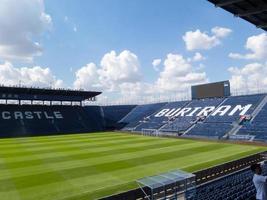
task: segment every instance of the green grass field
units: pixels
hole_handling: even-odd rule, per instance
[[[191,172],[258,152],[266,150],[266,148],[254,146],[229,144],[216,142],[209,142],[181,139],[172,139],[149,137],[117,133],[96,133],[92,134],[83,134],[39,137],[6,139],[0,139],[0,200],[59,200],[94,199],[115,193],[131,189],[136,187],[134,180],[150,175],[153,175],[175,169],[181,169]]]

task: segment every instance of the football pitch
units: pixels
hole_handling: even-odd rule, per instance
[[[191,172],[262,151],[267,149],[263,147],[214,142],[208,142],[185,139],[169,139],[109,132],[104,133],[80,134],[6,139],[0,139],[0,200],[67,200],[94,199],[135,188],[137,187],[134,180],[147,176],[169,171],[169,170],[180,169]]]

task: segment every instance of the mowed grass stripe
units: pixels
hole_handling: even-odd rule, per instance
[[[39,154],[48,153],[52,151],[60,152],[71,151],[72,151],[78,148],[81,149],[92,149],[106,147],[114,146],[118,146],[124,144],[131,144],[143,142],[150,142],[149,138],[136,138],[132,139],[120,139],[112,141],[104,142],[106,141],[92,143],[88,142],[81,142],[76,144],[72,144],[70,143],[67,145],[61,144],[63,145],[57,145],[48,147],[32,148],[25,146],[18,147],[18,149],[15,149],[10,151],[4,152],[0,152],[0,157],[5,158],[16,157],[30,155],[35,154]]]
[[[4,157],[6,155],[13,155],[11,154],[19,155],[18,152],[21,152],[21,150],[25,151],[29,150],[32,152],[42,153],[42,151],[46,152],[46,150],[56,149],[60,149],[66,147],[79,147],[84,146],[92,148],[96,148],[106,146],[110,146],[124,144],[129,144],[137,142],[152,142],[148,139],[150,138],[132,138],[130,139],[122,139],[105,141],[91,142],[87,142],[89,141],[82,140],[78,142],[74,142],[72,143],[70,142],[66,144],[59,144],[44,146],[31,147],[24,145],[17,145],[16,148],[8,149],[6,151],[2,151],[0,152],[0,156]]]
[[[192,164],[192,158],[187,159],[187,161],[183,163],[179,162],[179,158],[175,158],[172,163],[165,161],[155,164],[156,163],[148,164],[141,168],[137,166],[135,169],[127,170],[129,169],[117,171],[111,174],[115,177],[120,177],[120,179],[125,181],[121,184],[119,184],[114,187],[114,184],[106,185],[108,184],[103,183],[102,186],[105,185],[105,187],[101,187],[101,183],[97,188],[93,184],[89,184],[85,187],[86,186],[80,186],[87,189],[87,194],[80,195],[78,194],[72,198],[65,198],[68,199],[92,199],[102,197],[104,196],[104,194],[108,195],[129,189],[133,189],[137,187],[135,180],[141,177],[146,176],[155,175],[159,173],[163,170],[166,170],[166,164],[170,164],[169,169],[177,169],[178,165],[180,169],[184,169],[186,170],[191,168],[195,166],[195,164]],[[224,162],[229,161],[235,159],[240,156],[241,157],[247,154],[252,154],[258,152],[257,150],[251,150],[249,151],[243,151],[239,153],[233,155],[233,154],[228,155],[226,154],[221,154],[220,158],[215,160],[212,158],[207,159],[207,156],[210,155],[209,152],[200,152],[196,154],[197,158],[201,158],[203,159],[199,159],[200,165],[194,167],[198,169],[202,169],[197,167],[201,167],[207,164],[206,163],[214,165]],[[221,153],[221,149],[217,151],[215,150],[211,152],[216,156],[219,153]],[[82,184],[86,183],[86,181],[76,180],[76,184]],[[234,150],[232,147],[226,150],[230,151],[229,152]],[[88,177],[89,179],[94,177]],[[132,180],[128,182],[127,180]],[[168,166],[167,169],[168,170]]]
[[[102,186],[106,184],[106,183],[107,182],[103,183],[96,184],[96,181],[95,180],[97,180],[97,177],[93,178],[92,176],[91,180],[94,180],[92,183],[91,188],[95,188],[96,186],[99,187],[101,185]],[[105,176],[108,176],[108,174],[105,174]],[[90,180],[90,177],[88,177],[88,180]],[[114,179],[113,182],[110,182],[114,184]],[[85,181],[80,181],[81,183]],[[44,187],[46,187],[45,185]]]
[[[101,132],[97,133],[91,133],[73,134],[60,135],[42,136],[27,137],[17,138],[11,138],[1,139],[0,142],[1,145],[15,144],[19,142],[26,142],[24,143],[31,142],[42,142],[59,141],[76,139],[81,138],[89,138],[93,139],[95,138],[122,137],[129,137],[129,135],[127,134],[111,132]]]
[[[209,145],[176,151],[168,152],[164,152],[156,155],[144,156],[139,158],[127,159],[125,160],[106,163],[88,166],[85,166],[68,169],[62,170],[59,172],[66,174],[66,176],[69,179],[86,176],[100,174],[104,172],[108,172],[128,168],[134,167],[151,163],[154,163],[165,160],[170,160],[176,158],[177,156],[184,157],[194,153],[209,151],[211,151],[215,149],[219,149],[226,148],[225,146],[220,146],[216,144],[211,144]],[[17,177],[12,178],[12,180],[15,184],[17,189],[27,188],[28,187],[32,187],[37,184],[39,185],[44,184],[44,185],[50,183],[63,181],[61,176],[56,175],[57,170],[52,172],[49,172],[40,174],[36,174],[27,176]],[[2,186],[7,179],[3,179],[5,180],[0,180],[0,191],[3,191],[4,188]],[[9,191],[6,187],[4,191]],[[26,179],[27,181],[23,181]]]
[[[191,140],[153,138],[133,135],[127,135],[126,139],[118,145],[104,145],[114,138],[122,138],[121,136],[126,134],[98,133],[89,136],[95,137],[95,141],[91,141],[90,145],[95,145],[99,134],[99,138],[107,136],[107,141],[104,140],[100,147],[85,148],[83,140],[79,138],[85,136],[78,136],[77,144],[72,145],[69,140],[60,142],[60,148],[66,146],[75,146],[75,150],[61,151],[57,149],[57,142],[49,142],[49,137],[43,137],[44,141],[42,148],[47,143],[52,152],[36,153],[24,155],[16,157],[7,157],[3,160],[7,164],[0,169],[0,176],[3,175],[0,181],[0,186],[5,184],[6,181],[13,185],[13,188],[9,187],[5,190],[0,188],[0,197],[13,200],[17,199],[15,193],[19,193],[21,200],[42,200],[79,199],[93,199],[107,195],[130,188],[136,187],[134,180],[153,173],[152,175],[174,169],[181,168],[190,170],[192,168],[200,168],[223,162],[228,159],[235,158],[265,149],[256,147],[240,145],[226,144],[210,142],[203,142]],[[26,144],[21,141],[22,148],[18,151],[35,151],[40,142],[38,138],[36,143]],[[32,167],[30,164],[16,168],[12,163],[20,164],[24,159],[26,163],[31,160],[38,160]],[[136,143],[124,144],[134,138],[147,138],[150,140],[134,144]],[[179,144],[165,146],[170,142],[171,145],[173,141],[179,141]],[[86,158],[87,151],[92,157]],[[11,148],[6,153],[16,151]],[[186,150],[190,154],[183,155]],[[172,154],[171,158],[165,155]],[[211,149],[205,149],[208,145]],[[58,158],[60,162],[54,161]],[[18,149],[14,144],[14,149]],[[99,157],[96,152],[100,152]],[[153,160],[148,160],[150,156]],[[75,138],[75,135],[70,136]],[[99,142],[102,143],[102,138]],[[80,140],[81,145],[78,145]],[[157,148],[156,143],[159,143]]]
[[[150,150],[162,148],[166,147],[170,147],[179,146],[187,144],[191,144],[191,142],[189,141],[163,141],[165,142],[159,141],[155,141],[157,142],[152,142],[138,143],[133,145],[129,145],[127,146],[123,145],[117,146],[121,148],[115,148],[105,149],[101,151],[83,151],[81,150],[71,151],[65,155],[61,155],[53,154],[53,157],[47,157],[43,158],[39,155],[38,158],[34,158],[30,155],[31,160],[27,160],[25,163],[25,159],[24,159],[20,161],[10,162],[6,162],[6,164],[10,170],[11,169],[22,168],[23,167],[39,165],[43,163],[56,163],[68,161],[79,160],[87,159],[92,158],[99,158],[105,156],[111,156],[109,155],[117,156],[118,154],[133,153]],[[1,163],[0,166],[1,168]]]
[[[116,193],[122,192],[131,189],[137,188],[136,182],[134,181],[140,177],[134,176],[134,178],[130,179],[133,181],[128,182],[126,181],[122,184],[117,185],[115,186],[111,184],[104,187],[99,186],[99,188],[100,189],[92,190],[92,185],[91,185],[87,188],[90,192],[87,194],[74,196],[73,198],[64,198],[64,200],[74,200],[74,199],[78,200],[88,199],[86,200],[95,199]],[[230,162],[230,160],[238,158],[238,155],[242,156],[243,155],[256,153],[258,151],[251,151],[245,152],[231,156],[226,156],[222,158],[218,159],[217,158],[214,162],[212,158],[208,159],[206,154],[206,159],[200,161],[199,166],[194,166],[196,165],[192,163],[185,167],[182,165],[177,168],[174,165],[172,169],[181,169],[190,172],[189,170],[194,168],[198,170],[202,169],[201,167],[205,166],[209,164],[213,164],[211,166],[228,161],[228,158]],[[136,171],[143,171],[144,169],[145,168],[150,170],[145,170],[145,173],[142,173],[143,177],[148,175],[152,169],[156,167],[158,169],[156,173],[154,173],[154,175],[158,174],[162,172],[162,170],[166,171],[166,167],[162,167],[158,168],[160,166],[164,166],[166,164],[163,162],[158,166],[153,164],[144,166],[144,168],[129,171],[128,173],[135,174]],[[127,171],[121,171],[118,173],[123,174],[127,173]],[[121,179],[125,179],[123,180],[129,179],[129,177],[121,177]],[[201,156],[201,153],[199,153],[195,156]]]
[[[105,187],[105,185],[110,185],[110,184],[114,185],[114,183],[118,183],[122,184],[124,180],[119,180],[121,179],[115,177],[108,174],[103,174],[103,175],[92,177],[93,178],[90,184],[90,186],[89,185],[85,185],[80,187],[80,185],[75,185],[76,187],[75,188],[70,186],[71,185],[65,185],[63,182],[64,186],[65,187],[60,187],[62,183],[54,183],[43,186],[37,186],[20,190],[22,195],[23,199],[31,200],[40,199],[48,200],[55,199],[63,199],[73,195],[81,194],[88,190],[88,187],[97,185],[99,186],[101,185]],[[37,195],[34,191],[39,191],[41,192]],[[11,192],[5,192],[7,194]],[[105,180],[104,184],[103,180]]]
[[[58,171],[67,169],[71,169],[79,167],[85,167],[94,166],[98,164],[108,164],[112,162],[124,161],[125,160],[131,158],[140,158],[144,156],[150,156],[157,155],[163,152],[167,153],[168,152],[172,152],[175,150],[177,151],[183,149],[183,150],[192,148],[193,147],[201,147],[205,145],[203,144],[181,144],[176,147],[167,147],[155,149],[147,150],[140,152],[125,153],[123,152],[115,156],[112,154],[102,157],[90,158],[83,160],[77,160],[65,161],[61,163],[49,163],[50,168],[53,168],[54,171]],[[4,179],[21,176],[26,176],[34,174],[40,174],[45,173],[50,171],[51,170],[47,168],[42,165],[37,166],[23,168],[11,169],[8,170],[12,172],[12,177],[8,176],[3,169],[0,175],[0,179]]]
[[[207,160],[204,162],[197,162],[193,165],[181,168],[183,170],[185,170],[189,172],[193,172],[197,171],[201,169],[209,168],[213,166],[215,166],[222,163],[232,161],[238,159],[236,158],[240,158],[255,154],[255,153],[262,152],[258,150],[260,149],[251,149],[253,150],[249,150],[240,152],[237,151],[236,153],[232,154],[226,156],[221,158],[217,156],[215,156],[215,159],[211,159]],[[262,151],[266,151],[267,150],[263,148]],[[223,155],[223,152],[222,153]]]
[[[33,148],[36,147],[44,147],[55,146],[55,143],[57,146],[63,144],[61,145],[67,144],[84,142],[93,143],[98,143],[110,141],[116,141],[131,140],[131,139],[135,140],[139,138],[139,139],[143,139],[147,138],[149,141],[149,138],[145,137],[141,137],[123,136],[119,136],[121,137],[104,138],[98,139],[84,138],[80,138],[71,140],[57,141],[44,142],[38,141],[29,143],[19,142],[13,144],[7,145],[1,145],[0,148],[1,151],[11,150],[18,147],[18,145],[24,147],[25,146]]]
[[[9,194],[9,198],[4,198],[3,194],[0,191],[0,199],[18,199],[20,198],[18,192],[17,187],[16,189],[15,185],[13,181],[6,181],[4,187],[8,188],[12,188],[12,190],[10,191],[13,191]],[[8,170],[5,166],[1,169],[0,168],[0,173],[2,169],[3,171],[3,169],[8,171]],[[0,158],[0,164],[3,165],[4,161]]]
[[[174,158],[170,163],[169,161],[169,160],[156,163],[147,164],[142,167],[143,166],[139,166],[132,168],[128,169],[123,169],[118,171],[114,171],[107,173],[102,173],[99,175],[92,175],[88,177],[78,178],[72,179],[69,181],[75,184],[73,185],[79,186],[79,187],[84,189],[84,193],[88,193],[85,196],[89,199],[91,199],[87,197],[93,194],[91,193],[96,193],[99,189],[104,187],[105,189],[112,185],[120,183],[124,184],[126,180],[130,180],[129,184],[133,184],[135,179],[141,176],[152,175],[154,175],[150,173],[153,171],[155,175],[161,171],[157,171],[158,167],[159,166],[163,166],[165,168],[166,164],[173,163],[171,169],[177,168],[177,164],[183,166],[190,164],[192,164],[192,158],[184,164],[183,162],[182,165],[179,161],[180,158]],[[115,177],[113,181],[108,183],[104,181],[105,180],[105,176],[109,177],[111,174],[112,175],[111,177]],[[78,195],[76,199],[80,199],[80,196],[81,192],[73,193],[75,192],[70,192],[69,195],[72,196]],[[226,152],[232,153],[235,148],[231,147],[227,147]],[[207,153],[198,152],[200,153],[195,154],[198,158]],[[66,191],[62,191],[62,195],[57,195],[62,197],[68,192]],[[221,149],[217,150],[212,151],[212,153],[216,153],[221,152]],[[206,162],[206,160],[202,158],[201,162]],[[89,180],[97,180],[97,182],[95,181],[93,182]],[[226,154],[222,154],[223,156],[228,155]],[[117,193],[119,189],[120,188],[117,188]],[[99,182],[99,180],[102,180],[102,182]],[[119,184],[119,185],[121,189],[121,184]],[[131,174],[134,176],[129,176]],[[102,191],[103,192],[104,191],[100,189],[100,191]],[[167,171],[169,169],[167,168],[166,168]],[[242,151],[244,150],[240,150],[238,151]],[[207,155],[204,156],[207,157]]]
[[[126,142],[122,143],[112,142],[110,144],[106,145],[102,145],[98,147],[94,145],[82,146],[84,145],[75,148],[75,150],[65,151],[60,151],[57,149],[52,149],[51,147],[51,151],[47,153],[46,152],[41,154],[35,154],[39,157],[43,159],[50,158],[61,155],[62,156],[73,155],[78,154],[82,152],[87,153],[95,153],[99,152],[108,151],[111,149],[118,149],[130,147],[129,148],[135,147],[152,144],[162,144],[172,142],[170,143],[184,144],[191,143],[190,141],[182,142],[184,141],[166,140],[165,140],[145,141],[147,140],[144,141],[129,142],[131,143]],[[34,154],[30,155],[28,155],[16,157],[6,157],[4,158],[6,163],[18,162],[23,161],[29,161],[33,159],[34,159],[33,156]],[[30,149],[26,149],[26,150],[30,152]]]

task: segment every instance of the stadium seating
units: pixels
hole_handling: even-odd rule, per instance
[[[254,136],[254,140],[266,141],[267,139],[267,104],[265,104],[258,114],[254,119],[252,122],[248,122],[244,123],[242,127],[238,132],[237,134]]]
[[[240,118],[240,114],[241,113],[237,112],[236,113],[230,116],[226,114],[222,116],[218,115],[213,116],[212,114],[207,117],[204,121],[204,123],[199,123],[195,125],[192,129],[188,131],[187,135],[190,136],[200,136],[214,138],[221,138],[233,128],[233,123],[238,121]],[[225,100],[220,106],[225,106],[229,105],[233,107],[234,106],[239,105],[244,106],[249,104],[253,104],[252,105],[246,113],[248,115],[252,113],[265,96],[260,94],[258,95],[234,96],[226,99]]]
[[[188,198],[188,200],[255,200],[256,192],[255,188],[252,181],[253,176],[252,172],[248,169],[246,169],[241,171],[225,177],[223,177],[211,182],[200,186],[196,189],[196,193],[194,197]],[[266,166],[264,169],[264,174],[266,174]]]
[[[239,105],[244,106],[248,104],[252,104],[252,105],[246,114],[251,114],[256,107],[264,97],[264,95],[248,95],[244,96],[233,96],[226,99],[227,100],[223,102],[222,106],[228,105],[232,106]],[[227,115],[222,116],[218,115],[214,116],[210,115],[207,119],[206,122],[214,122],[231,123],[237,121],[240,117],[238,112],[235,113],[235,114],[231,116]]]
[[[99,106],[89,106],[85,107],[75,106],[52,106],[30,105],[16,106],[18,105],[1,105],[0,108],[1,112],[0,125],[0,137],[13,137],[45,135],[54,134],[76,133],[87,132],[99,131],[104,130],[104,120],[101,114]]]
[[[264,105],[263,99],[265,95],[259,94],[257,95],[235,96],[231,97],[172,102],[168,103],[160,103],[140,105],[100,106],[62,106],[26,105],[0,105],[1,114],[0,125],[0,136],[6,137],[30,135],[39,135],[57,133],[72,133],[89,132],[118,129],[141,132],[152,131],[161,134],[173,133],[184,134],[182,136],[220,138],[231,131],[240,118],[240,110],[231,115],[228,112],[223,115],[214,115],[211,112],[204,114],[208,116],[201,115],[196,114],[205,108],[214,108],[215,110],[224,106],[230,106],[233,110],[237,105],[242,107],[249,105],[246,115],[251,114],[257,109],[262,108],[252,122],[244,122],[241,128],[236,135],[248,135],[254,137],[255,140],[267,141],[267,104],[262,107],[257,105]],[[60,118],[55,118],[51,119],[50,115],[57,111],[64,116],[64,120]],[[41,112],[33,117],[27,118],[27,112]],[[191,109],[187,114],[179,114],[180,110]],[[198,112],[189,115],[195,108],[199,108]],[[39,114],[43,116],[39,120]],[[23,119],[21,115],[25,115]]]
[[[114,129],[121,128],[118,122],[125,116],[133,109],[137,106],[135,105],[117,105],[113,106],[101,106],[105,122],[105,129],[110,130]]]
[[[212,138],[219,139],[225,135],[228,132],[232,129],[232,125],[228,123],[198,123],[194,128],[189,131],[186,135],[190,136],[207,137]]]
[[[196,123],[197,117],[196,115],[193,116],[180,116],[176,117],[174,121],[170,121],[164,126],[160,130],[164,132],[182,132],[186,130]],[[193,107],[191,108],[197,107],[201,107],[212,106],[216,107],[225,99],[221,98],[215,98],[213,99],[209,99],[193,100],[186,106],[189,107]]]
[[[189,101],[183,101],[179,102],[172,102],[168,103],[164,106],[162,107],[153,114],[155,115],[148,116],[148,118],[140,123],[138,126],[136,126],[134,130],[137,131],[141,131],[144,129],[158,129],[164,125],[168,123],[169,119],[168,117],[164,116],[159,117],[155,117],[156,113],[157,113],[164,109],[169,109],[170,111],[173,109],[182,108],[189,103],[187,102]]]
[[[130,130],[134,129],[137,125],[141,123],[140,121],[144,120],[144,118],[149,116],[151,115],[166,104],[167,103],[157,103],[155,104],[151,104],[139,105],[137,106],[129,113],[122,119],[118,122],[124,124],[125,124],[123,130]]]
[[[183,134],[186,136],[209,137],[216,138],[221,138],[235,126],[233,124],[237,122],[240,118],[241,111],[239,109],[247,107],[245,114],[250,115],[260,103],[266,95],[260,94],[254,95],[235,96],[224,98],[220,98],[204,99],[188,101],[173,102],[162,104],[150,104],[137,106],[120,121],[125,124],[124,128],[121,130],[127,130],[140,132],[145,131],[158,131],[162,134],[167,132]],[[177,114],[177,109],[184,109],[191,108],[191,112],[195,108],[200,108],[200,110],[207,107],[214,108],[214,111],[219,108],[226,107],[230,107],[229,112],[222,115],[218,114],[214,114],[211,112],[204,114],[208,116],[197,115],[197,112],[189,116]],[[261,132],[266,129],[264,122],[259,125]],[[246,131],[249,132],[249,126],[253,129],[256,129],[253,125],[246,126]],[[228,113],[237,106],[239,106],[233,114]],[[257,139],[267,139],[262,135],[257,135]],[[163,115],[156,115],[162,112],[166,111]],[[171,114],[171,112],[176,112],[177,116]],[[256,119],[255,124],[259,124]]]

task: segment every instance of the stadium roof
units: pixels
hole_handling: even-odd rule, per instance
[[[261,28],[266,31],[267,31],[267,0],[207,0],[212,3],[217,7],[220,7],[229,12],[233,14],[237,17],[239,17],[255,25],[256,27]]]
[[[18,87],[14,87],[0,86],[0,99],[13,99],[34,100],[41,100],[62,101],[81,101],[94,98],[95,97],[100,94],[101,94],[101,92],[89,91],[78,90],[58,89],[36,88]]]

